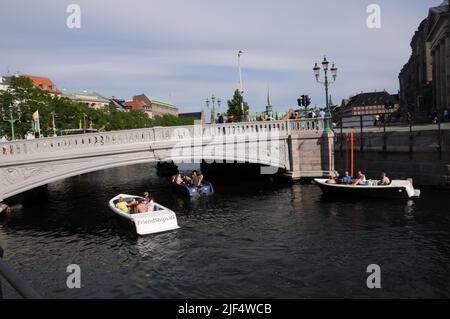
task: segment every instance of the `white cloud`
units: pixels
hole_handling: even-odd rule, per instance
[[[332,91],[335,101],[362,90],[386,89],[395,92],[398,88],[398,73],[410,54],[409,42],[420,21],[426,16],[428,7],[440,4],[439,0],[428,0],[420,2],[378,0],[382,10],[382,30],[369,30],[366,26],[366,8],[372,1],[348,0],[344,2],[285,0],[281,1],[233,0],[166,0],[138,1],[98,0],[94,1],[80,0],[74,1],[81,6],[82,26],[81,30],[69,30],[66,26],[66,2],[46,0],[36,2],[17,0],[2,3],[0,14],[0,35],[3,40],[0,46],[0,69],[5,73],[8,66],[11,70],[51,76],[60,87],[94,90],[107,95],[128,96],[143,92],[173,99],[186,110],[196,110],[208,94],[214,93],[226,99],[237,85],[237,50],[243,50],[242,63],[247,97],[251,105],[260,109],[265,105],[267,85],[271,85],[274,104],[284,108],[294,104],[299,94],[311,94],[314,103],[323,104],[324,98],[323,88],[315,82],[311,70],[315,61],[322,59],[324,54],[337,63],[339,70],[338,81]]]

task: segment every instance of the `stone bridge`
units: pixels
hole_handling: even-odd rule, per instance
[[[95,171],[116,167],[143,163],[167,161],[182,162],[198,162],[253,163],[262,165],[261,174],[273,174],[280,170],[293,179],[321,177],[334,170],[333,134],[325,133],[323,119],[241,123],[172,127],[164,127],[57,137],[1,143],[0,164],[0,201],[25,191],[63,179]]]

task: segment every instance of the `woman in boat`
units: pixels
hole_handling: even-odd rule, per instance
[[[391,184],[391,182],[389,178],[388,178],[386,173],[384,171],[381,176],[381,180],[378,185],[381,186],[387,186]]]
[[[353,186],[362,185],[364,185],[365,184],[367,179],[366,180],[366,176],[361,172],[363,171],[358,171],[358,177],[356,181],[354,182]]]
[[[182,185],[185,184],[185,181],[182,175],[180,174],[178,174],[174,176],[173,175],[172,182],[178,185]]]
[[[147,212],[153,212],[155,209],[155,204],[154,200],[152,196],[150,196],[148,192],[145,192],[144,195],[144,199],[145,197],[144,203],[147,207]]]

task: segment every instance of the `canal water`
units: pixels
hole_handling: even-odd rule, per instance
[[[395,297],[410,298],[450,297],[450,215],[448,191],[423,190],[423,199],[412,201],[328,201],[314,185],[273,182],[244,182],[236,184],[216,184],[216,195],[191,202],[172,194],[168,181],[157,176],[153,165],[137,165],[98,172],[65,180],[49,185],[47,198],[38,199],[10,217],[0,219],[0,243],[5,251],[5,258],[39,293],[48,298],[338,298],[348,297],[379,298]],[[128,224],[115,217],[107,206],[108,199],[121,192],[139,194],[150,191],[158,202],[174,210],[179,218],[180,230],[153,236],[137,237]],[[367,289],[367,266],[377,263],[381,268],[381,290]],[[68,290],[66,267],[74,263],[81,267],[81,289]],[[10,298],[18,296],[3,282],[4,297]]]

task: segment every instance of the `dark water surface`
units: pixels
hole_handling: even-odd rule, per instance
[[[421,200],[388,202],[378,201],[340,202],[326,200],[316,186],[296,184],[243,183],[234,187],[218,184],[214,196],[190,202],[172,194],[170,186],[164,179],[157,177],[153,165],[138,165],[99,172],[66,180],[49,185],[49,200],[27,207],[8,218],[0,220],[0,244],[5,248],[5,258],[42,296],[50,298],[306,298],[317,297],[333,298],[352,297],[450,297],[450,223],[449,192],[424,190]],[[154,236],[136,237],[127,223],[115,217],[107,206],[108,200],[120,192],[140,194],[149,190],[159,202],[177,212],[181,230]],[[81,265],[83,288],[70,290],[66,287],[66,267],[70,264]],[[382,270],[382,290],[368,290],[366,269],[369,264],[379,264]],[[4,282],[5,298],[17,296]]]

